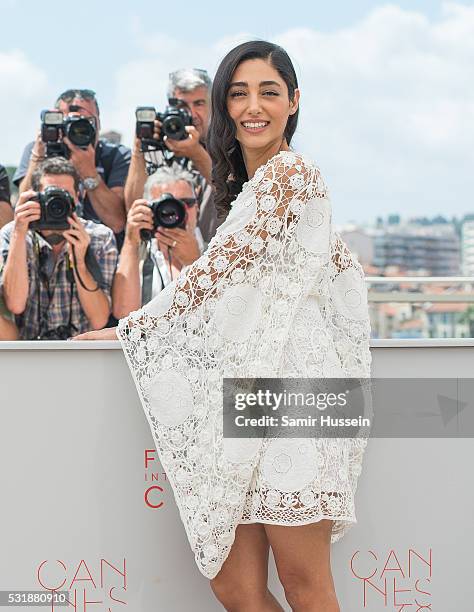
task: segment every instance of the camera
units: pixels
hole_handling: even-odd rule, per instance
[[[136,107],[136,135],[141,141],[142,147],[142,151],[157,150],[167,150],[163,140],[165,136],[174,140],[185,140],[188,136],[185,128],[192,125],[192,115],[186,104],[175,98],[170,98],[168,105],[163,113],[157,112],[154,107]],[[155,120],[159,120],[162,123],[159,140],[153,138]]]
[[[78,329],[73,325],[62,325],[55,328],[47,331],[43,333],[40,333],[37,339],[42,340],[66,340],[72,336]]]
[[[69,229],[69,225],[68,218],[74,210],[75,205],[74,200],[70,193],[63,189],[49,186],[42,192],[38,193],[34,199],[40,203],[41,209],[41,218],[37,221],[30,223],[29,228],[33,230],[56,229]]]
[[[169,193],[164,193],[160,198],[151,202],[150,205],[153,215],[153,231],[146,229],[141,229],[140,233],[142,240],[147,241],[151,240],[158,227],[171,228],[178,227],[184,229],[187,215],[186,210],[186,206],[184,202],[176,198]]]
[[[70,156],[69,147],[62,141],[65,136],[75,145],[85,150],[90,144],[94,145],[96,140],[96,125],[94,117],[88,117],[80,115],[69,115],[65,117],[61,111],[53,111],[43,110],[41,113],[41,138],[46,144],[46,157],[61,156],[68,159]]]

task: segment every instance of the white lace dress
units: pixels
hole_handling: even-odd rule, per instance
[[[298,526],[325,518],[334,520],[332,542],[336,541],[355,520],[354,497],[366,442],[365,438],[275,439],[232,439],[222,437],[222,377],[370,377],[369,324],[366,288],[362,268],[332,228],[330,201],[318,168],[300,154],[282,151],[260,167],[232,205],[231,211],[204,254],[148,304],[119,322],[118,333],[163,465],[171,483],[182,520],[199,569],[209,579],[217,574],[231,549],[237,524],[256,522]]]

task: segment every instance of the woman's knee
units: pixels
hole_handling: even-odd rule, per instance
[[[211,587],[216,597],[228,612],[238,612],[246,610],[257,609],[256,605],[266,597],[266,586],[257,584],[251,581],[245,581],[242,576],[238,579],[232,578],[222,578],[216,577],[210,581]]]
[[[311,595],[311,585],[305,576],[300,573],[290,571],[286,571],[278,575],[285,591],[285,596],[292,609],[297,609],[306,604]]]
[[[317,581],[310,575],[306,575],[304,571],[290,571],[281,572],[279,577],[285,592],[285,597],[288,603],[295,612],[306,610],[317,610],[323,612],[340,612],[332,581],[329,580],[324,583]]]

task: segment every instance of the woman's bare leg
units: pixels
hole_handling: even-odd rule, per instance
[[[283,612],[283,608],[278,603],[274,596],[270,592],[267,585],[268,571],[269,544],[262,524],[241,524],[237,526],[235,539],[228,556],[221,569],[215,578],[210,580],[212,590],[220,602],[228,612]]]
[[[330,541],[331,531],[333,520],[322,520],[316,523],[300,526],[264,525],[268,540],[272,548],[279,577],[285,591],[286,598],[294,612],[340,612],[333,581],[330,562]]]

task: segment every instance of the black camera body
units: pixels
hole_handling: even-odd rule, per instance
[[[153,214],[153,231],[146,229],[140,229],[140,235],[143,241],[147,241],[151,240],[158,227],[162,227],[170,229],[177,227],[185,229],[187,216],[186,207],[184,202],[176,198],[169,193],[164,193],[161,197],[153,201],[149,205]]]
[[[62,325],[55,328],[47,331],[39,335],[37,339],[42,340],[68,340],[77,330],[76,326],[72,325]]]
[[[87,149],[90,144],[95,145],[97,132],[95,118],[81,115],[68,115],[65,117],[61,111],[53,110],[55,111],[43,110],[41,113],[41,136],[43,141],[46,145],[46,157],[61,156],[67,159],[71,156],[68,146],[62,141],[65,136],[75,145],[83,149]]]
[[[75,205],[74,199],[69,192],[61,188],[49,186],[43,192],[39,192],[34,199],[40,203],[41,209],[41,218],[37,221],[31,222],[29,228],[33,230],[60,230],[69,229],[70,225],[68,219],[74,211]]]
[[[156,150],[168,150],[164,142],[164,136],[174,140],[184,140],[188,138],[188,134],[185,128],[192,125],[192,114],[184,103],[180,103],[177,99],[171,98],[168,105],[163,113],[157,112],[155,108],[142,106],[136,108],[136,135],[141,141],[143,151]],[[159,139],[153,139],[155,120],[159,120],[162,124]]]

